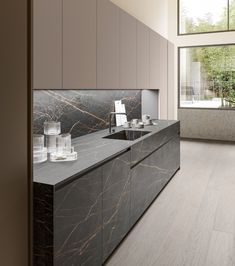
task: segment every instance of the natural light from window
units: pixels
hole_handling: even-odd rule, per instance
[[[180,34],[195,33],[208,32],[229,30],[228,19],[228,0],[179,0],[180,7],[179,12],[179,30]],[[230,0],[230,7],[232,10],[235,4],[235,0]]]
[[[198,47],[180,48],[180,71],[179,75],[180,85],[180,107],[187,108],[235,108],[235,45],[222,45],[220,46],[210,46]]]

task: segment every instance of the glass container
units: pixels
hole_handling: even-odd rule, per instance
[[[61,132],[61,124],[60,122],[50,121],[45,121],[44,124],[44,134],[47,135],[59,135]]]
[[[38,134],[34,134],[33,137],[33,149],[34,151],[38,151],[43,150],[44,146],[44,135]]]

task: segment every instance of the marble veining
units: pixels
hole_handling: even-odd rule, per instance
[[[152,202],[174,174],[178,169],[180,165],[179,136],[176,136],[170,140],[163,146],[141,162],[135,167],[131,171],[132,178],[131,187],[131,225],[135,224],[136,222],[141,216],[146,209]]]
[[[123,238],[127,233],[130,227],[130,187],[131,183],[130,166],[130,151],[128,151],[111,161],[107,163],[103,167],[103,231],[103,261],[105,261],[115,248],[119,244]]]
[[[81,178],[73,182],[69,185],[59,190],[55,193],[54,228],[54,240],[55,238],[54,255],[55,265],[101,265],[102,261],[102,210],[102,172],[101,168],[99,168],[85,175]]]
[[[44,184],[34,182],[34,266],[46,265],[63,266],[81,265],[88,266],[98,266],[102,265],[159,193],[179,167],[180,163],[179,148],[179,136],[176,131],[171,129],[180,122],[172,121],[159,121],[159,126],[149,126],[151,134],[143,136],[142,150],[148,149],[143,141],[150,138],[154,147],[156,139],[151,137],[162,138],[158,144],[167,141],[152,153],[150,149],[148,156],[132,168],[131,163],[132,148],[140,141],[136,140],[133,145],[128,141],[122,146],[123,141],[111,140],[105,140],[107,146],[102,146],[103,141],[102,136],[108,132],[97,132],[74,140],[76,149],[80,144],[85,156],[91,145],[95,151],[100,164],[94,168],[95,159],[91,155],[86,157],[94,167],[80,174],[81,167],[80,163],[84,161],[68,164],[66,168],[63,164],[55,164],[46,163],[41,169],[37,169],[41,176],[38,180],[44,180]],[[164,132],[168,127],[173,137],[166,140],[163,135],[158,133]],[[108,153],[103,157],[99,157],[99,153],[108,149]],[[62,178],[54,179],[60,174],[64,174]],[[102,151],[100,145],[105,149]]]
[[[141,118],[141,90],[34,90],[34,101],[33,128],[35,134],[43,134],[43,125],[44,121],[51,120],[60,121],[62,124],[62,133],[70,132],[73,138],[74,138],[104,129],[108,127],[109,112],[114,111],[114,100],[121,100],[125,105],[128,116],[128,120],[135,118]]]
[[[152,151],[169,139],[169,134],[175,135],[177,130],[179,130],[179,122],[177,121],[158,120],[156,126],[149,126],[143,129],[152,132],[134,141],[116,140],[102,138],[108,134],[107,129],[77,138],[73,140],[73,145],[78,153],[78,160],[74,162],[62,163],[56,163],[47,162],[40,164],[34,166],[34,181],[40,183],[52,185],[56,187],[68,182],[73,179],[82,174],[89,169],[93,168],[130,148],[131,148],[131,160],[132,164],[139,161],[148,155]],[[122,128],[115,128],[116,132],[122,130]]]

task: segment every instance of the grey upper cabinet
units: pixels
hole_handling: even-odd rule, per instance
[[[168,42],[165,38],[161,37],[160,42],[160,70],[159,74],[160,82],[160,88],[159,86],[160,92],[160,118],[163,119],[168,119]]]
[[[62,89],[62,0],[34,0],[33,5],[33,60],[33,88],[36,89]]]
[[[97,88],[104,89],[119,89],[119,8],[112,3],[108,0],[97,0]]]
[[[63,3],[63,88],[68,89],[89,89],[96,88],[96,0],[65,0]]]
[[[141,22],[137,21],[137,89],[148,89],[149,87],[149,28]]]
[[[160,89],[160,66],[161,68],[160,59],[160,42],[161,38],[159,34],[158,34],[152,30],[149,30],[150,50],[149,61],[150,59],[149,80],[149,88],[152,89]]]
[[[174,44],[168,41],[168,119],[174,119],[174,110],[175,104],[174,100],[175,96],[174,97],[175,92],[174,87],[174,66],[175,62],[174,57]]]
[[[136,70],[137,64],[136,56],[137,50],[136,40],[137,36],[137,20],[125,12],[120,9],[120,89],[134,89],[136,88],[136,84],[137,68]]]
[[[168,68],[167,64],[168,58],[168,52],[167,50],[168,44],[167,40],[154,31],[150,30],[150,85],[149,89],[158,89],[159,91],[160,109],[160,119],[167,119],[168,115],[167,99],[168,91]]]

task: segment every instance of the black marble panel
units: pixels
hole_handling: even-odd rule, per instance
[[[36,266],[54,265],[53,262],[53,247],[54,249],[53,240],[54,237],[53,232],[53,205],[54,187],[49,185],[45,185],[37,183],[34,183],[33,215],[33,265]]]
[[[137,221],[163,188],[174,174],[180,166],[180,144],[179,137],[175,137],[163,146],[141,162],[131,170],[131,224],[133,225]]]
[[[113,160],[107,163],[103,167],[103,260],[104,262],[128,232],[130,228],[130,152],[126,152]]]
[[[172,124],[167,127],[164,128],[155,134],[146,138],[145,138],[132,146],[131,151],[131,162],[132,166],[134,165],[146,157],[152,152],[175,136],[178,136],[180,133],[180,121],[176,123]],[[147,126],[146,129],[147,131]]]
[[[58,266],[60,265],[69,266],[73,265],[96,266],[102,264],[102,168],[98,168],[87,174],[59,190],[55,192],[54,229],[54,265]]]
[[[108,121],[109,113],[114,110],[114,100],[121,100],[126,105],[126,109],[128,116],[128,120],[135,118],[141,118],[141,90],[34,90],[34,134],[43,134],[43,123],[47,120],[51,120],[60,121],[62,124],[62,133],[70,132],[73,138],[97,131],[108,127]]]

